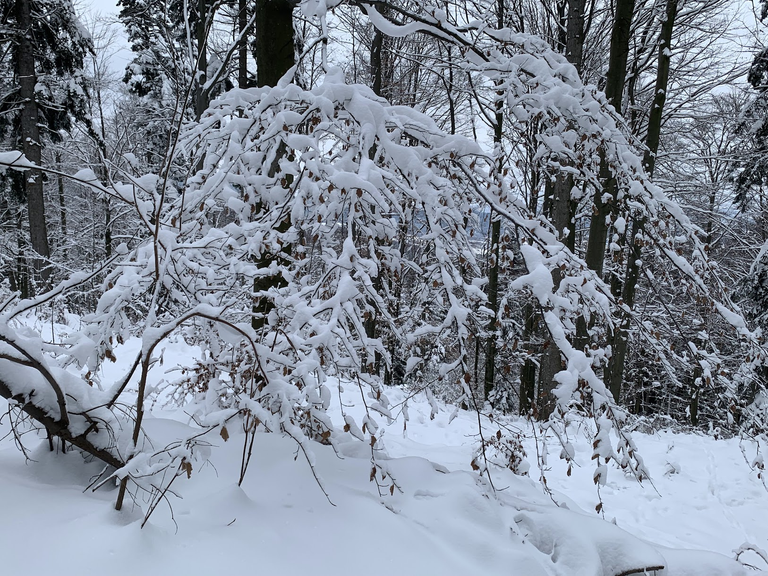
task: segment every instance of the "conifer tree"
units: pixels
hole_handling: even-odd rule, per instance
[[[72,3],[68,0],[1,0],[0,5],[1,20],[5,23],[0,29],[0,74],[4,75],[3,83],[7,88],[0,97],[0,137],[10,138],[12,147],[19,148],[32,163],[41,165],[44,142],[60,140],[61,132],[70,129],[73,119],[86,120],[86,105],[87,93],[81,72],[84,59],[91,47],[91,42],[78,21]],[[11,177],[10,187],[14,201],[26,201],[29,225],[29,238],[31,247],[36,254],[34,264],[38,280],[46,284],[52,274],[48,262],[50,255],[43,194],[44,177],[38,170],[29,170]],[[16,286],[26,292],[24,282]]]

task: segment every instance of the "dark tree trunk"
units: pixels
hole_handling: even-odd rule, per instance
[[[487,328],[488,334],[486,343],[484,379],[483,385],[485,399],[489,398],[495,384],[495,364],[497,352],[497,322],[499,306],[498,290],[499,282],[500,252],[499,245],[501,238],[501,220],[495,217],[492,210],[490,216],[490,261],[489,265],[487,294],[488,298],[487,304],[493,315]],[[501,186],[502,172],[502,144],[503,128],[502,99],[501,93],[497,94],[494,133],[494,144],[498,155],[496,168],[499,186]],[[504,0],[497,0],[497,25],[499,29],[503,28],[505,19]]]
[[[62,251],[62,258],[65,262],[67,259],[68,247],[68,235],[67,220],[65,196],[64,177],[60,175],[57,178],[58,198],[60,222],[60,231]],[[62,160],[60,152],[56,152],[55,156],[55,160],[57,164],[57,170],[62,173]]]
[[[570,175],[559,174],[554,180],[547,180],[545,190],[544,213],[548,216],[564,243],[571,251],[575,251],[575,218],[577,203],[572,198],[572,190],[574,186],[574,178]],[[539,369],[539,392],[537,398],[537,416],[542,419],[547,419],[555,408],[555,399],[552,392],[556,385],[554,377],[562,368],[562,361],[560,351],[547,333]],[[568,11],[567,18],[561,28],[565,35],[560,42],[567,58],[581,73],[584,36],[584,22],[585,0],[567,0]],[[558,288],[561,281],[561,273],[556,269],[553,273],[554,289]],[[543,329],[546,333],[546,328],[542,323]],[[562,2],[563,10],[566,3]]]
[[[257,83],[259,87],[266,86],[275,86],[286,72],[295,64],[293,13],[295,3],[289,0],[256,0],[255,4],[256,24],[256,37],[254,45],[254,50],[257,63]]]
[[[583,52],[585,33],[584,27],[585,23],[586,0],[568,0],[568,17],[566,27],[566,38],[565,55],[568,61],[574,65],[581,75],[582,70]]]
[[[15,217],[16,221],[16,241],[17,247],[16,262],[15,285],[12,281],[12,289],[19,291],[21,298],[27,298],[31,296],[30,286],[28,261],[25,255],[25,247],[23,225],[23,216],[21,207],[17,205],[17,209]]]
[[[197,84],[195,94],[195,111],[196,117],[199,121],[209,104],[209,94],[205,87],[207,79],[207,70],[208,66],[207,57],[207,0],[198,0],[198,18],[196,30],[196,37],[198,50],[198,54],[197,71],[198,69]]]
[[[647,148],[642,162],[649,177],[653,175],[660,139],[662,115],[666,99],[671,54],[670,47],[679,0],[667,0],[666,11],[666,18],[662,25],[659,47],[657,74],[653,101],[651,107],[646,142]],[[627,355],[629,348],[629,331],[631,318],[628,313],[622,312],[618,329],[613,338],[613,354],[609,362],[608,369],[610,377],[609,386],[614,397],[618,402],[622,389]],[[621,296],[625,305],[632,309],[634,305],[641,261],[642,242],[637,238],[645,226],[645,219],[634,220],[631,232],[629,254]]]
[[[499,248],[500,240],[501,222],[499,218],[493,219],[493,214],[491,214],[492,221],[490,225],[491,229],[490,240],[490,263],[488,277],[488,308],[493,311],[494,315],[488,327],[489,334],[487,339],[484,378],[484,390],[485,398],[488,399],[494,387],[495,381],[495,363],[497,352],[497,322],[498,310],[499,260],[500,252]]]
[[[15,7],[17,23],[22,32],[19,36],[16,58],[16,69],[22,106],[20,118],[20,136],[22,151],[28,160],[37,165],[41,165],[42,149],[39,130],[39,114],[35,91],[37,80],[34,55],[35,51],[30,33],[32,24],[30,0],[17,0]],[[31,247],[36,253],[34,260],[34,268],[43,288],[49,283],[51,272],[49,264],[50,254],[45,216],[43,178],[40,170],[27,170],[23,175],[29,222]]]
[[[294,3],[286,0],[256,0],[255,9],[255,20],[256,34],[254,45],[257,68],[257,83],[258,87],[275,86],[285,74],[295,63],[293,12]],[[263,294],[274,288],[279,288],[286,284],[281,274],[257,278],[254,282],[254,294],[256,299],[253,308],[254,317],[251,324],[255,330],[261,330],[266,324],[269,313],[274,307],[274,302]],[[274,261],[282,259],[281,253],[273,254],[266,252],[256,261],[260,269],[269,268]],[[283,144],[268,171],[269,178],[275,177],[279,166],[279,159],[288,151]],[[285,232],[290,228],[290,221],[286,219],[276,224],[276,231]],[[290,245],[283,245],[282,253],[287,254],[293,249]]]
[[[249,88],[249,83],[247,66],[248,54],[248,45],[246,31],[248,24],[248,13],[246,0],[238,0],[238,31],[240,35],[240,39],[238,49],[238,84],[239,88]]]
[[[383,80],[382,49],[383,51],[384,35],[380,30],[376,29],[372,40],[371,47],[370,60],[372,83],[372,89],[377,96],[382,96]]]
[[[636,0],[617,0],[615,18],[611,36],[609,62],[606,78],[605,94],[609,102],[621,113],[623,92],[626,76],[631,26]],[[597,190],[594,196],[594,209],[591,221],[586,256],[586,262],[589,268],[595,271],[598,276],[602,276],[608,229],[607,220],[615,205],[616,183],[604,159],[601,163],[600,180],[604,183],[602,189]],[[612,200],[608,202],[603,202],[603,195],[608,195]]]

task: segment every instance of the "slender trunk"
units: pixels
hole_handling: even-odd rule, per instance
[[[583,52],[585,34],[584,28],[585,22],[586,0],[568,0],[568,17],[566,25],[566,34],[565,55],[568,61],[574,65],[581,75],[582,70]]]
[[[485,398],[488,399],[494,387],[495,379],[495,363],[497,352],[497,326],[498,308],[499,260],[500,253],[499,248],[500,240],[501,222],[500,218],[493,218],[493,214],[491,214],[492,221],[490,225],[491,229],[490,240],[490,263],[488,275],[488,307],[494,314],[488,326],[488,337],[486,349],[484,380],[484,390]]]
[[[260,87],[277,85],[279,81],[295,63],[293,16],[293,3],[287,0],[257,0],[255,6],[255,20],[256,34],[254,46],[257,68],[257,85]],[[273,276],[265,276],[255,279],[253,287],[255,300],[253,307],[252,327],[257,331],[266,326],[269,314],[274,308],[274,302],[264,294],[273,288],[280,288],[286,284],[280,273]],[[282,258],[281,253],[275,254],[266,252],[256,261],[260,269],[269,268],[273,262]],[[279,159],[287,153],[287,148],[282,144],[268,172],[269,178],[274,178],[279,167]],[[286,232],[290,227],[290,220],[286,218],[276,225],[277,232]],[[291,252],[292,247],[286,243],[281,252],[286,255]],[[263,207],[259,206],[258,214],[263,212]],[[292,184],[292,178],[287,178],[288,183]]]
[[[382,96],[383,82],[382,54],[384,35],[380,30],[376,29],[371,43],[370,60],[372,83],[372,90],[377,96]]]
[[[536,364],[532,358],[536,351],[533,341],[537,334],[536,326],[537,314],[533,304],[529,301],[523,306],[523,315],[524,321],[523,338],[528,356],[525,360],[520,375],[519,406],[519,414],[527,415],[533,406],[536,386]],[[530,172],[529,202],[528,207],[531,212],[535,213],[538,205],[539,171],[534,168]],[[527,152],[529,161],[528,165],[533,166],[531,159],[535,154],[535,147],[528,147]]]
[[[27,159],[37,165],[41,165],[42,147],[39,130],[39,114],[35,91],[37,80],[34,55],[35,51],[31,36],[32,18],[30,0],[17,0],[15,6],[17,23],[22,33],[19,37],[16,58],[16,69],[22,105],[20,123],[20,138],[23,152]],[[31,247],[36,253],[34,260],[34,270],[44,289],[49,283],[51,272],[49,264],[50,254],[45,216],[43,178],[40,170],[29,170],[23,173],[29,221]]]
[[[60,174],[57,178],[58,198],[60,221],[60,231],[62,250],[62,258],[65,262],[67,260],[68,248],[67,249],[68,241],[67,217],[66,210],[65,195],[64,178]],[[57,165],[57,169],[61,172],[63,168],[61,164],[62,160],[60,152],[56,152],[55,159]]]
[[[570,175],[559,174],[553,179],[547,180],[545,188],[544,214],[549,218],[564,244],[573,252],[575,248],[575,218],[577,203],[572,198],[572,190],[574,186],[574,178]],[[541,358],[539,372],[539,381],[537,401],[537,416],[542,419],[548,419],[555,407],[555,399],[552,393],[556,385],[554,378],[557,373],[562,370],[561,352],[547,333]],[[567,59],[581,72],[584,36],[584,22],[585,0],[567,0],[568,11],[567,19],[561,27],[565,35],[561,43]],[[562,277],[559,269],[552,272],[555,290],[559,287]],[[567,3],[562,2],[563,9]],[[521,402],[523,397],[521,389]]]
[[[243,89],[249,87],[247,64],[248,54],[248,45],[246,31],[248,23],[248,17],[247,4],[246,0],[238,0],[238,30],[240,37],[240,42],[238,48],[238,86]]]
[[[609,102],[621,114],[623,90],[626,76],[631,26],[634,10],[635,0],[617,0],[615,18],[611,36],[609,62],[606,78],[605,94]],[[586,257],[587,266],[599,276],[603,274],[604,259],[608,229],[608,220],[615,207],[617,193],[616,182],[604,158],[602,158],[599,177],[604,186],[595,192],[593,215],[591,220]],[[606,202],[603,201],[604,196],[610,199]]]
[[[208,90],[204,87],[207,80],[207,70],[208,66],[207,57],[206,37],[207,11],[207,0],[198,0],[198,17],[196,31],[196,36],[198,51],[197,74],[197,82],[195,104],[195,109],[196,119],[200,119],[208,106]]]
[[[105,233],[104,237],[105,243],[105,256],[108,260],[112,255],[112,239],[111,226],[112,224],[110,198],[106,197],[103,200],[105,212]]]
[[[93,65],[93,73],[95,80],[95,89],[94,94],[98,112],[100,133],[97,139],[97,146],[95,166],[95,171],[100,181],[106,185],[108,181],[106,138],[105,116],[103,107],[101,74],[95,58],[92,59]],[[112,254],[111,211],[110,200],[108,196],[104,195],[101,200],[104,207],[104,249],[106,258],[110,258]],[[57,156],[57,162],[59,162],[59,156]]]
[[[670,47],[675,18],[677,13],[678,0],[667,0],[666,9],[666,17],[661,29],[657,73],[654,96],[651,108],[646,139],[646,150],[643,161],[644,167],[649,177],[653,176],[660,139],[662,116],[667,94],[671,52]],[[621,395],[627,355],[629,348],[629,332],[631,317],[630,312],[622,311],[618,329],[614,335],[613,354],[609,361],[608,369],[610,376],[609,388],[617,402]],[[642,241],[640,237],[645,224],[645,218],[633,220],[630,244],[630,250],[621,295],[624,305],[631,310],[634,306],[642,254]]]
[[[25,253],[25,247],[23,227],[23,216],[21,207],[18,205],[16,215],[16,237],[17,251],[16,260],[15,289],[18,290],[22,299],[27,298],[31,296],[30,290],[29,273],[28,264]]]
[[[448,44],[447,49],[448,77],[446,87],[446,91],[448,100],[449,110],[450,132],[452,135],[456,133],[456,106],[454,92],[454,69],[452,47]],[[446,12],[448,8],[448,4],[446,2]]]
[[[492,317],[487,328],[488,333],[485,353],[485,360],[484,381],[483,385],[485,398],[489,399],[495,384],[495,364],[497,352],[497,324],[499,305],[498,293],[500,260],[501,220],[495,217],[492,210],[490,216],[490,259],[488,275],[488,298],[487,305],[492,313]],[[498,185],[502,186],[502,137],[503,133],[502,94],[497,94],[494,133],[494,146],[497,157],[496,162],[497,177]],[[497,22],[499,30],[504,27],[504,0],[497,0]]]
[[[523,308],[524,326],[523,339],[528,343],[526,345],[529,356],[525,361],[521,370],[520,385],[519,414],[524,416],[528,414],[531,409],[534,405],[533,400],[534,400],[536,380],[536,363],[530,358],[535,351],[533,344],[530,343],[535,333],[535,326],[537,315],[534,306],[529,301]]]
[[[717,198],[717,193],[716,180],[712,178],[712,182],[708,200],[709,200],[709,211],[705,229],[706,239],[706,243],[710,250],[712,249],[713,237],[713,231],[715,216],[715,206]]]

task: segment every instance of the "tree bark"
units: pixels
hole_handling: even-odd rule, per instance
[[[255,22],[256,34],[254,45],[257,68],[257,87],[276,86],[280,80],[295,63],[293,12],[294,3],[288,0],[257,0],[255,6]],[[273,301],[263,294],[273,288],[278,288],[286,284],[281,274],[266,276],[255,279],[253,287],[256,300],[253,306],[252,328],[260,331],[267,323],[267,318],[274,305]],[[264,253],[257,261],[259,268],[269,268],[273,262],[281,258],[281,254]],[[276,158],[268,170],[268,177],[274,177],[279,166],[279,160],[287,151],[285,145],[281,145]],[[276,224],[277,232],[286,232],[290,226],[290,221],[286,219]],[[282,253],[289,253],[293,249],[289,244],[282,247]],[[263,212],[263,208],[259,206],[259,213]]]
[[[247,4],[246,0],[238,0],[238,31],[240,35],[240,41],[238,49],[238,86],[243,89],[249,87],[247,64],[248,56],[248,45],[246,31],[248,24],[248,17]]]
[[[679,0],[667,0],[665,16],[660,35],[657,73],[654,96],[650,112],[646,143],[646,149],[643,161],[644,167],[649,177],[653,176],[660,139],[662,115],[666,99],[671,55],[670,47]],[[610,377],[609,387],[614,397],[618,402],[622,389],[627,355],[629,350],[629,333],[631,314],[623,309],[620,318],[619,326],[613,338],[613,353],[609,361],[608,370]],[[641,263],[642,242],[639,237],[645,225],[645,218],[634,219],[631,233],[629,253],[621,296],[624,304],[630,310],[634,308],[636,291]]]
[[[548,216],[564,244],[573,252],[575,248],[575,218],[577,203],[572,200],[572,190],[575,183],[572,175],[559,174],[553,179],[548,179],[545,186],[544,214]],[[562,368],[561,352],[547,333],[540,363],[538,384],[537,407],[537,416],[542,419],[548,419],[555,407],[555,399],[552,393],[556,385],[554,377]],[[564,26],[565,38],[561,41],[566,57],[581,74],[584,36],[584,24],[585,0],[567,0],[568,10],[567,19]],[[562,278],[560,271],[556,269],[553,273],[554,289],[558,288]],[[525,378],[530,377],[530,367],[526,367]],[[523,391],[521,386],[521,403],[523,396]]]
[[[617,112],[621,113],[623,92],[626,76],[632,20],[634,12],[635,0],[617,0],[615,18],[611,35],[609,63],[606,79],[605,93],[609,103],[613,105]],[[614,209],[617,192],[615,180],[604,158],[602,158],[599,176],[604,188],[595,191],[593,216],[591,220],[587,250],[585,259],[588,267],[596,272],[597,276],[602,276],[608,229],[608,219]],[[603,201],[604,195],[609,201]]]
[[[293,10],[295,3],[289,0],[256,0],[255,6],[256,16],[256,37],[254,45],[254,50],[257,63],[257,83],[258,87],[269,86],[276,86],[282,77],[295,63],[293,16]]]
[[[382,90],[383,88],[383,73],[382,54],[384,39],[383,33],[379,30],[375,29],[371,45],[370,58],[370,62],[372,82],[372,89],[375,94],[379,96],[383,96]]]
[[[495,364],[497,352],[497,323],[499,307],[498,289],[499,281],[501,226],[501,219],[495,218],[492,209],[490,215],[490,248],[487,293],[487,306],[492,311],[493,315],[487,327],[488,335],[486,339],[485,361],[483,386],[485,400],[489,399],[495,384]],[[494,148],[497,155],[496,165],[498,185],[502,186],[502,139],[503,133],[502,94],[497,94],[494,130]],[[499,29],[503,28],[505,19],[504,0],[497,0],[497,24]]]
[[[198,51],[197,72],[197,78],[195,96],[195,111],[196,119],[199,120],[209,105],[208,90],[205,89],[205,84],[207,80],[207,70],[208,66],[207,57],[207,0],[198,0],[198,17],[196,31],[196,38]],[[200,165],[202,168],[202,159]]]
[[[39,113],[35,91],[37,81],[33,42],[31,36],[32,20],[30,0],[16,0],[15,10],[17,22],[21,32],[18,38],[18,46],[16,56],[16,69],[19,85],[19,94],[22,101],[20,120],[20,135],[22,151],[28,160],[39,166],[42,162],[42,146],[39,129]],[[27,170],[23,175],[29,221],[31,246],[36,253],[34,260],[34,268],[38,279],[44,288],[49,282],[51,274],[49,244],[45,216],[43,177],[39,170]]]
[[[62,251],[62,258],[65,262],[67,259],[68,247],[68,233],[65,194],[64,178],[61,174],[57,177],[59,210],[60,222],[60,231]],[[56,152],[55,156],[55,160],[57,164],[57,169],[62,173],[62,158],[60,152]]]

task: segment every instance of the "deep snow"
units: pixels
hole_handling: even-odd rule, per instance
[[[208,574],[420,575],[615,575],[643,567],[668,566],[658,575],[758,574],[731,561],[735,549],[746,543],[768,550],[768,493],[748,466],[737,439],[716,440],[711,435],[662,433],[634,436],[654,480],[640,485],[613,468],[600,492],[607,521],[594,511],[599,498],[592,480],[591,444],[584,423],[569,428],[578,464],[569,478],[553,437],[548,440],[546,478],[552,497],[542,490],[530,426],[521,420],[504,423],[523,431],[531,476],[522,478],[502,469],[492,469],[495,491],[469,467],[478,442],[476,415],[463,411],[449,424],[452,408],[443,407],[432,421],[430,405],[422,394],[409,399],[407,427],[401,418],[388,425],[381,416],[379,437],[389,458],[382,461],[402,491],[380,496],[375,483],[369,482],[371,446],[353,439],[342,440],[338,456],[329,446],[315,445],[316,467],[332,505],[317,485],[307,463],[289,438],[259,434],[249,472],[241,488],[237,486],[243,435],[232,425],[228,442],[214,433],[210,464],[195,463],[191,479],[179,478],[173,486],[180,498],[170,497],[169,506],[161,505],[143,530],[141,502],[119,513],[112,510],[116,490],[82,491],[102,468],[98,463],[85,463],[77,453],[49,453],[46,443],[27,437],[32,460],[27,462],[9,437],[0,442],[0,489],[3,519],[0,546],[2,574]],[[160,444],[188,433],[184,411],[157,411],[147,422],[147,432]],[[335,393],[330,415],[342,427],[340,404],[361,422],[360,391],[347,382],[343,395]],[[170,344],[165,354],[165,368],[191,353],[181,344]],[[395,409],[405,398],[405,390],[393,389],[386,392]],[[762,569],[768,568],[754,553],[742,557]],[[495,425],[484,419],[485,434],[496,433]],[[8,421],[3,418],[0,433],[8,432]]]

